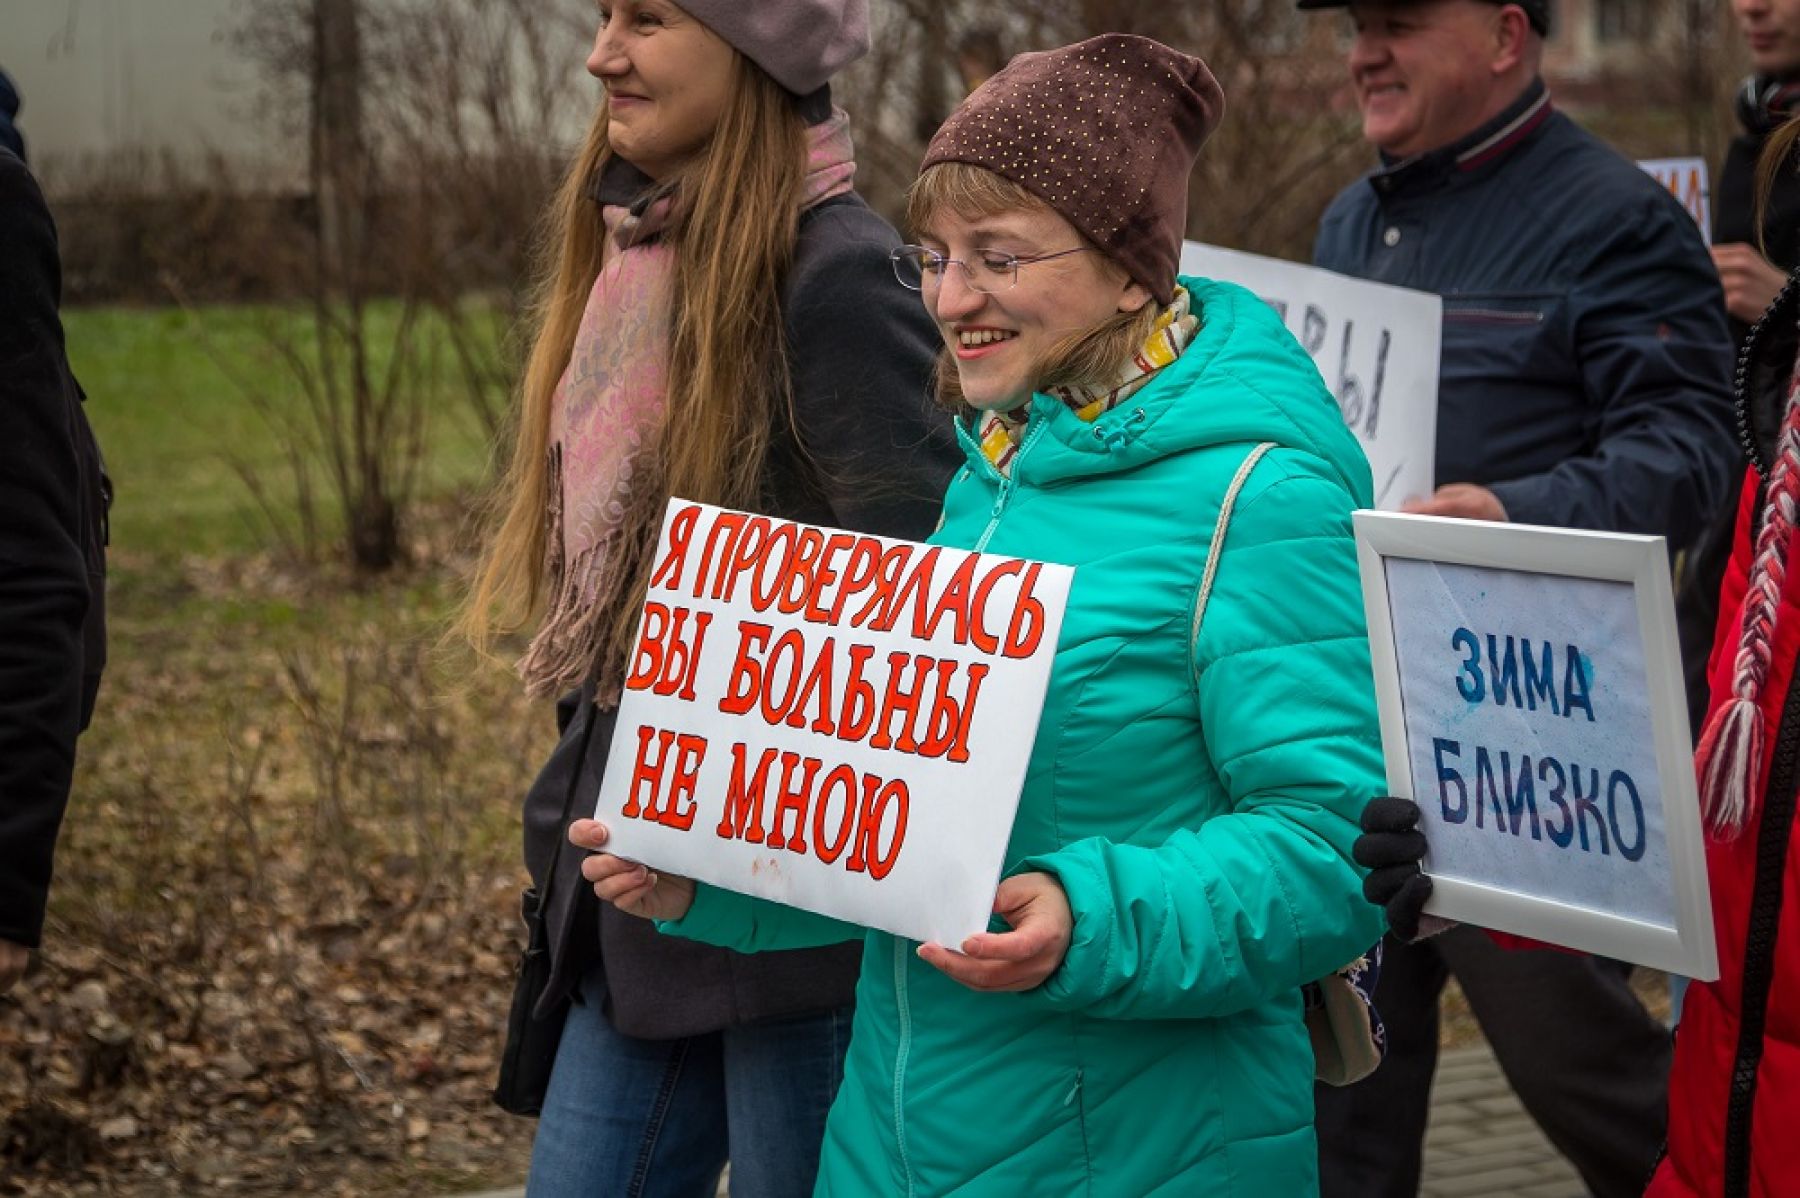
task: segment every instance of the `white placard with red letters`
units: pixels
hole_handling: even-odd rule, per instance
[[[674,499],[669,506],[595,815],[611,829],[610,851],[653,867],[906,937],[952,945],[986,928],[1044,698],[1073,570],[1067,567],[815,527]]]
[[[1710,245],[1712,223],[1710,205],[1710,184],[1708,164],[1702,157],[1643,160],[1638,163],[1639,167],[1654,177],[1680,201],[1697,223],[1703,239]]]

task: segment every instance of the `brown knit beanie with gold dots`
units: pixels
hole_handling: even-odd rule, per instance
[[[1188,179],[1199,149],[1218,123],[1225,103],[1222,90],[1205,63],[1145,37],[1107,34],[1052,51],[1021,54],[969,96],[940,128],[927,149],[920,173],[940,163],[961,162],[986,168],[1029,190],[1080,231],[1165,304],[1171,301],[1186,219]]]

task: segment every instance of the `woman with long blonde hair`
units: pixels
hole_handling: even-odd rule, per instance
[[[868,48],[866,0],[616,0],[604,4],[588,70],[605,84],[605,99],[554,205],[535,337],[522,390],[517,444],[462,626],[479,647],[500,631],[536,625],[520,669],[532,694],[558,697],[562,739],[525,800],[525,850],[536,893],[527,904],[551,964],[533,1013],[550,1026],[565,1020],[544,1095],[507,1093],[514,1109],[542,1108],[528,1191],[535,1198],[565,1194],[710,1195],[728,1157],[734,1194],[789,1195],[810,1192],[825,1110],[838,1084],[856,970],[855,950],[833,947],[753,958],[660,937],[646,924],[598,907],[578,875],[582,854],[563,837],[572,813],[597,793],[654,537],[670,496],[887,535],[921,538],[931,530],[955,456],[948,426],[933,415],[928,395],[933,343],[929,322],[893,288],[888,256],[899,239],[851,190],[855,167],[845,115],[830,106],[829,77]]]

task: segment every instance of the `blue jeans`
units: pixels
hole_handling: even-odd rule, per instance
[[[711,1198],[728,1158],[732,1198],[807,1198],[815,1182],[826,1113],[839,1087],[851,1024],[851,1009],[767,1022],[671,1041],[640,1040],[615,1031],[592,1000],[570,1008],[533,1147],[526,1198]],[[583,984],[584,994],[598,995],[599,986]]]

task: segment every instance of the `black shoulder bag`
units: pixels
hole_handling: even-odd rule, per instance
[[[529,886],[521,894],[521,916],[526,926],[526,944],[519,961],[493,1101],[508,1113],[535,1118],[541,1111],[569,1009],[569,999],[565,997],[552,1012],[541,1018],[533,1014],[550,980],[552,965],[545,916],[557,874],[555,863],[561,852],[560,840],[541,894]],[[584,723],[580,745],[565,797],[560,826],[566,840],[574,796],[580,786],[595,720],[593,702],[583,695]]]

